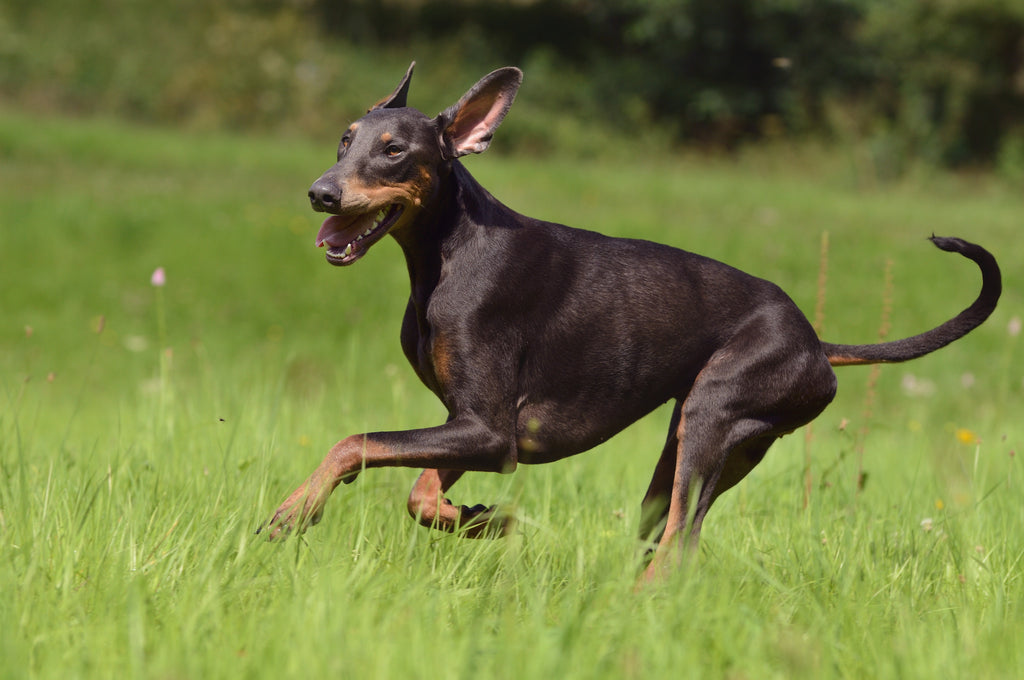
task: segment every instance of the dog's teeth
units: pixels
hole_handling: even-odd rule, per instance
[[[344,255],[347,256],[351,254],[353,249],[351,242],[350,245],[349,243],[344,251]]]
[[[367,229],[361,236],[362,237],[368,236],[373,231],[373,227],[371,227]]]

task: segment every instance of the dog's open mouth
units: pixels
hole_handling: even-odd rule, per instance
[[[329,263],[338,266],[350,265],[364,255],[372,245],[383,237],[401,216],[404,207],[396,203],[380,209],[375,213],[367,213],[354,216],[348,215],[344,216],[332,215],[324,221],[316,237],[316,247],[326,246],[326,258]]]

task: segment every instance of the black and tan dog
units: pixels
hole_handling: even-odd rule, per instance
[[[591,449],[668,400],[675,400],[667,440],[643,501],[641,536],[661,543],[649,573],[679,544],[697,541],[703,519],[716,498],[750,472],[777,438],[813,420],[834,397],[837,382],[831,366],[904,361],[925,355],[965,335],[990,316],[1002,289],[996,260],[983,248],[955,238],[931,238],[937,247],[972,259],[980,268],[984,282],[978,300],[952,320],[913,338],[872,345],[839,345],[821,342],[793,301],[775,285],[708,258],[652,242],[609,237],[524,216],[501,204],[474,180],[457,158],[484,151],[513,101],[523,76],[517,68],[503,68],[484,77],[455,104],[433,119],[405,105],[412,66],[396,90],[348,128],[341,139],[337,162],[312,185],[308,195],[315,210],[330,213],[315,239],[332,265],[351,265],[388,233],[400,244],[407,262],[412,288],[401,331],[402,348],[421,381],[439,397],[450,413],[445,424],[430,428],[352,435],[335,445],[312,475],[279,507],[267,527],[272,537],[316,523],[331,492],[366,468],[397,466],[424,468],[409,497],[408,511],[424,525],[471,534],[502,531],[509,521],[497,508],[455,506],[444,495],[465,471],[511,472],[519,464],[547,463]]]

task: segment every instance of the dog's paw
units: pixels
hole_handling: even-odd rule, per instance
[[[275,540],[282,539],[293,533],[301,534],[309,527],[318,523],[321,519],[326,498],[319,487],[308,480],[290,495],[278,508],[269,521],[262,525],[256,531],[257,535],[266,533],[268,540]]]
[[[459,526],[457,531],[464,536],[470,538],[500,538],[513,532],[515,523],[515,516],[509,509],[496,505],[491,506],[477,505],[471,507],[463,505],[459,507]]]

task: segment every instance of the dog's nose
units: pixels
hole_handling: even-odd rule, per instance
[[[321,176],[311,187],[308,193],[312,208],[317,211],[326,212],[330,212],[336,210],[340,204],[341,196],[341,190],[337,183],[327,180]]]

